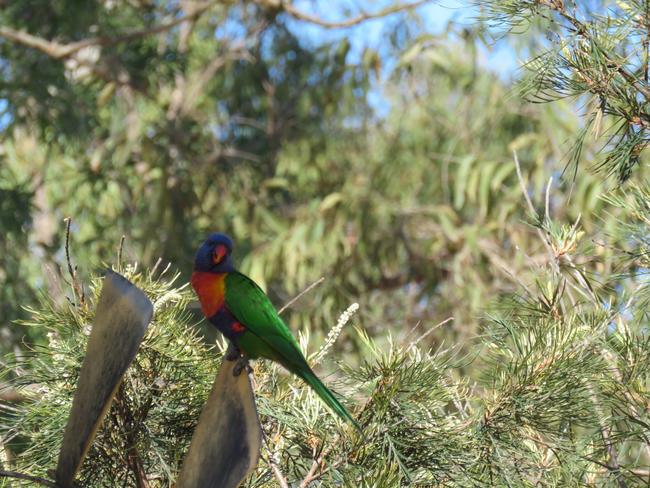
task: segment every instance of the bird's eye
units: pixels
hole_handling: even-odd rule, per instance
[[[212,259],[214,264],[218,264],[223,260],[227,253],[226,245],[220,244],[214,247]]]

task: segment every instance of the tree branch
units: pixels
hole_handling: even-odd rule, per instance
[[[306,288],[279,309],[278,314],[281,314],[303,296],[308,293],[314,288],[322,283],[325,279],[324,277],[320,277],[320,278]]]
[[[70,239],[71,217],[68,217],[63,220],[66,224],[65,253],[67,265],[71,280],[71,286],[75,296],[75,306],[83,306],[85,303],[85,294],[82,285],[78,282],[76,272],[76,266],[73,266],[71,260],[69,247],[70,243]]]
[[[4,477],[7,478],[13,478],[28,481],[39,484],[43,486],[57,488],[57,485],[52,481],[47,479],[34,476],[28,475],[22,473],[10,471],[0,470],[0,478]]]
[[[172,119],[180,115],[187,115],[195,108],[201,96],[204,92],[205,86],[213,79],[215,74],[228,63],[232,61],[243,60],[252,62],[253,58],[246,48],[243,41],[231,46],[228,52],[218,54],[208,63],[204,69],[190,78],[189,81],[184,78],[180,80],[174,91],[174,103],[171,103],[168,112],[168,118]]]
[[[311,467],[309,471],[301,482],[298,488],[306,488],[310,483],[318,478],[321,474],[321,470],[319,468],[323,465],[324,459],[331,451],[338,440],[338,437],[330,446],[323,450],[321,454],[314,460]]]
[[[275,460],[269,460],[269,463],[276,479],[278,482],[280,486],[280,488],[290,488],[286,479],[279,468]]]
[[[280,5],[284,11],[297,19],[305,21],[330,29],[334,29],[350,27],[361,23],[368,20],[385,17],[398,12],[412,10],[433,0],[420,0],[410,3],[393,5],[377,12],[371,13],[362,13],[355,17],[340,21],[328,21],[319,17],[302,11],[297,9],[290,3],[283,0]]]
[[[135,31],[115,37],[100,36],[88,38],[81,41],[65,44],[52,40],[47,40],[30,34],[23,30],[17,30],[4,26],[0,26],[0,36],[8,40],[40,51],[55,59],[67,59],[82,49],[92,46],[100,46],[105,47],[137,39],[151,35],[167,31],[183,23],[194,20],[212,6],[212,2],[206,2],[198,5],[188,14],[168,22],[145,29]]]

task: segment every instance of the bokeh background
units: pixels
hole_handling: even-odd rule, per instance
[[[122,236],[124,258],[150,268],[158,261],[189,278],[194,251],[208,233],[219,230],[234,236],[239,267],[265,288],[279,306],[323,276],[325,281],[295,304],[286,316],[293,330],[307,330],[320,341],[351,302],[361,303],[356,319],[372,337],[405,336],[416,326],[425,331],[450,317],[454,318],[425,339],[433,345],[444,340],[465,345],[482,333],[481,320],[502,298],[535,281],[535,267],[549,258],[531,223],[516,173],[512,151],[517,151],[528,192],[539,209],[548,197],[551,217],[561,223],[579,223],[593,243],[588,259],[606,287],[612,268],[609,247],[596,244],[610,234],[618,213],[600,197],[619,182],[596,170],[592,159],[603,142],[591,133],[582,141],[579,163],[570,156],[593,102],[585,96],[536,105],[520,90],[527,71],[520,67],[551,42],[562,27],[541,17],[511,33],[494,20],[482,20],[482,7],[454,2],[416,2],[415,7],[390,10],[391,1],[212,2],[135,0],[75,1],[1,1],[0,26],[0,330],[4,352],[43,338],[17,324],[42,293],[64,302],[71,294],[64,249],[66,216],[71,218],[70,255],[82,283],[115,261]],[[353,353],[354,341],[341,340],[336,347]],[[637,166],[634,177],[643,178],[645,169]]]

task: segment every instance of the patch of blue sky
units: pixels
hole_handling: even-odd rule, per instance
[[[9,126],[13,120],[13,118],[9,110],[9,104],[7,99],[0,99],[0,132],[4,132]]]
[[[387,30],[408,13],[401,12],[387,16],[368,20],[351,27],[336,29],[331,29],[312,23],[287,17],[287,25],[298,35],[302,42],[312,45],[316,45],[326,42],[334,42],[346,37],[351,43],[349,62],[358,62],[365,49],[369,47],[380,52],[385,51]],[[427,3],[414,10],[419,17],[422,30],[432,34],[440,34],[451,25],[458,30],[476,25],[479,20],[479,11],[474,7],[469,7],[459,0],[450,0],[436,3]],[[327,2],[314,2],[306,0],[299,0],[293,4],[297,9],[331,22],[341,21],[357,15],[361,12],[377,12],[394,3],[394,0],[368,1],[358,3],[345,0],[331,0]],[[518,68],[519,64],[515,51],[503,38],[494,40],[494,44],[488,47],[483,46],[485,57],[484,63],[487,68],[493,68],[500,73],[510,73]],[[351,3],[361,5],[362,9],[350,7]]]
[[[307,46],[317,46],[324,43],[338,42],[345,38],[351,43],[347,61],[352,64],[358,63],[366,49],[372,49],[382,56],[382,76],[387,76],[398,62],[387,38],[391,30],[396,28],[400,21],[413,14],[417,16],[417,26],[423,33],[439,35],[449,30],[458,32],[476,25],[479,15],[477,8],[467,6],[460,0],[447,0],[447,1],[427,3],[419,7],[412,13],[402,12],[379,18],[367,20],[352,27],[332,29],[287,16],[286,24],[297,35],[302,43]],[[368,13],[377,12],[390,5],[394,4],[394,0],[382,0],[354,2],[347,0],[330,0],[326,2],[318,2],[306,0],[296,0],[293,5],[296,9],[330,22],[336,22],[355,17],[362,12]],[[477,40],[479,66],[493,72],[506,82],[516,77],[521,63],[514,48],[503,38],[492,40],[487,44]],[[382,91],[380,82],[368,93],[368,102],[379,117],[385,116],[391,108]]]

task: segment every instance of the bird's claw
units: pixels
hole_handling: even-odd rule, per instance
[[[229,361],[234,361],[241,357],[241,354],[237,347],[235,346],[231,343],[229,343],[227,350],[225,354],[225,359]]]
[[[249,365],[248,358],[242,354],[240,350],[234,344],[230,343],[225,354],[225,359],[229,361],[236,361],[233,370],[233,376],[238,376],[245,370],[247,374],[253,373],[252,367]]]
[[[253,373],[253,370],[249,363],[247,357],[241,356],[235,361],[237,361],[233,369],[233,376],[238,376],[245,370],[247,374]]]

